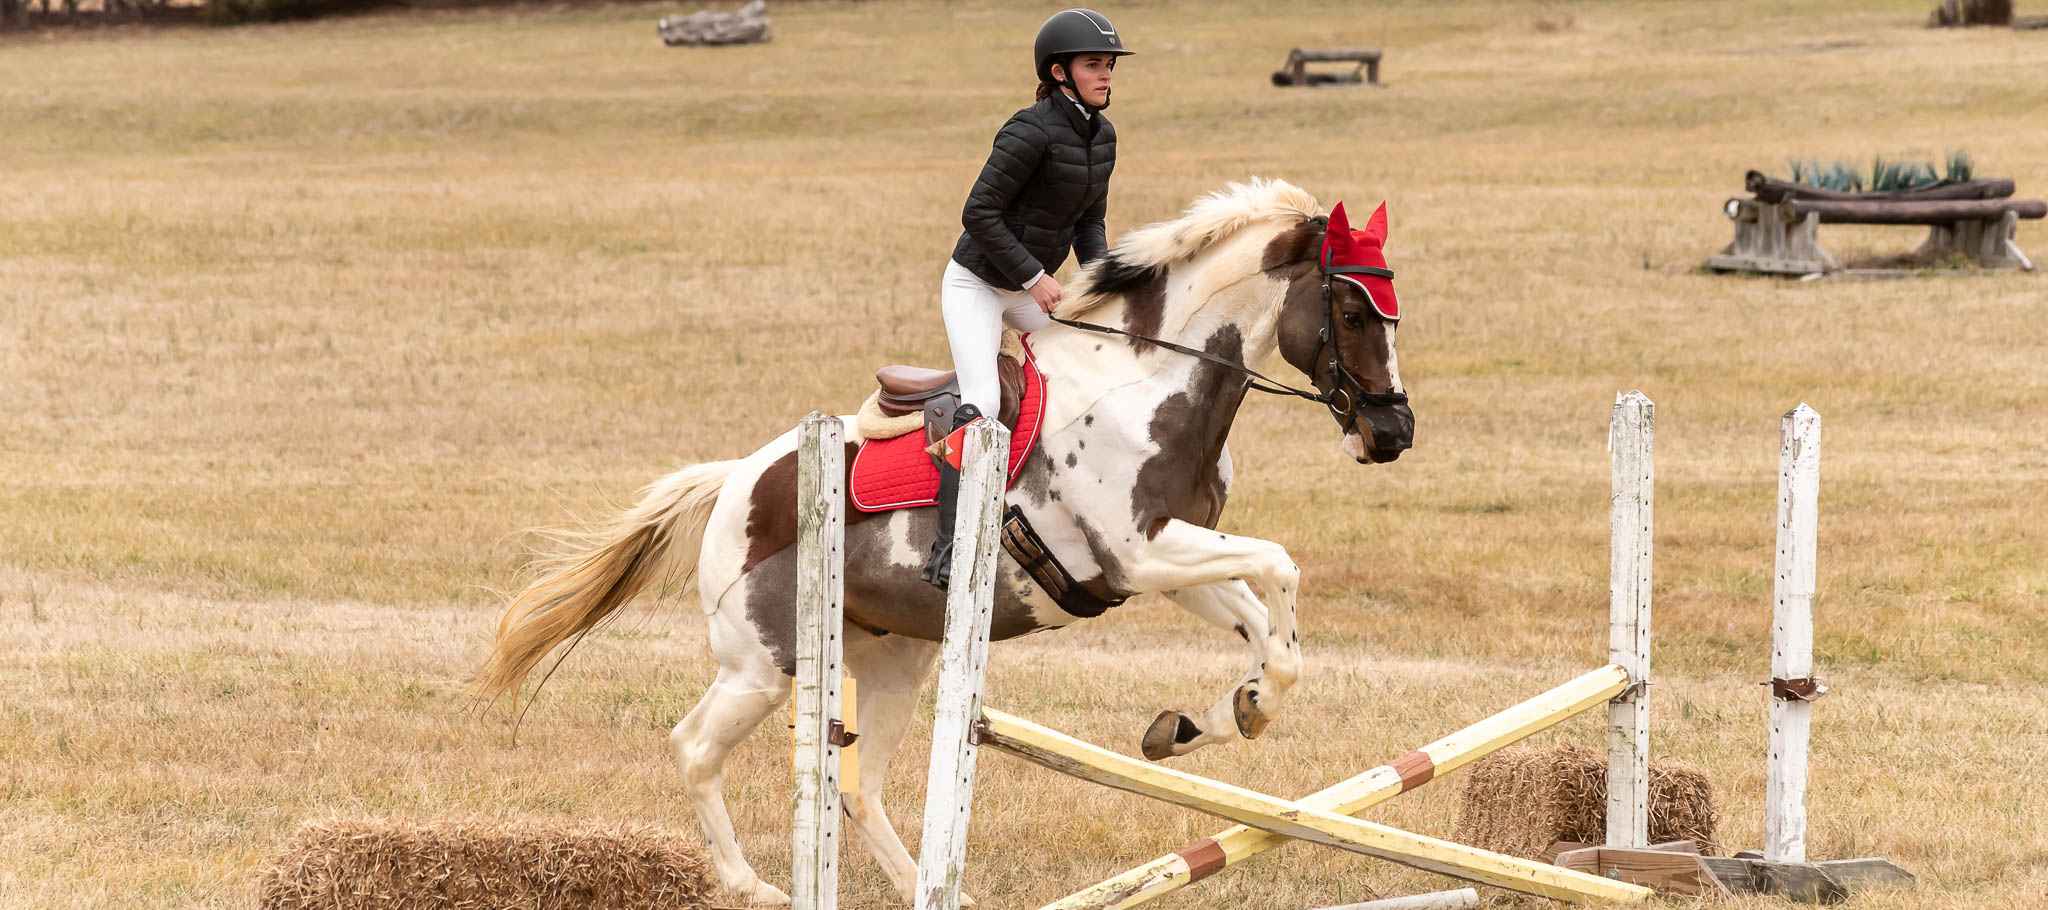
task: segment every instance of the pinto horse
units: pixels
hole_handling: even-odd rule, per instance
[[[1029,338],[1047,385],[1039,439],[1007,494],[1079,584],[1108,602],[1154,592],[1244,640],[1249,652],[1243,679],[1204,713],[1161,712],[1141,739],[1143,754],[1155,760],[1262,732],[1301,671],[1296,615],[1299,569],[1279,543],[1214,531],[1232,479],[1227,436],[1247,390],[1262,387],[1249,369],[1277,349],[1318,391],[1293,393],[1327,404],[1341,429],[1341,449],[1361,464],[1393,461],[1410,443],[1413,421],[1397,371],[1394,343],[1398,309],[1383,255],[1384,205],[1361,232],[1349,230],[1340,205],[1326,217],[1310,194],[1282,181],[1253,180],[1198,199],[1180,219],[1138,229],[1077,277],[1057,323]],[[725,891],[761,903],[787,903],[787,895],[760,879],[742,856],[722,795],[722,766],[730,751],[789,698],[795,663],[796,432],[792,430],[742,459],[690,466],[649,484],[635,506],[574,540],[569,552],[537,565],[536,579],[512,600],[473,687],[482,694],[514,693],[545,656],[596,628],[651,582],[666,577],[699,594],[718,668],[715,681],[668,737]],[[919,578],[937,521],[931,507],[869,514],[848,508],[844,550],[844,661],[858,686],[863,773],[844,810],[904,900],[912,898],[917,868],[883,810],[881,787],[943,638],[945,595]],[[1004,557],[995,582],[992,638],[1001,640],[1067,625],[1081,618],[1062,609],[1013,558]]]

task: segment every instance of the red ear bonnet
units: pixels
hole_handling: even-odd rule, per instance
[[[1339,202],[1328,215],[1326,238],[1321,255],[1321,265],[1326,271],[1351,268],[1388,269],[1383,250],[1388,230],[1386,207],[1383,201],[1369,219],[1364,230],[1351,230],[1343,204]],[[1383,319],[1399,321],[1399,308],[1390,277],[1376,274],[1339,271],[1329,276],[1332,281],[1348,282],[1360,290]]]

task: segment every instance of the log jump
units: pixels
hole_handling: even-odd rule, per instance
[[[1292,49],[1281,70],[1272,73],[1272,82],[1276,86],[1360,85],[1379,85],[1379,69],[1383,53],[1378,47],[1303,47]],[[1354,67],[1351,71],[1323,72],[1310,72],[1306,65],[1311,62],[1324,63],[1354,63]]]
[[[1769,177],[1753,170],[1745,177],[1745,187],[1753,197],[1728,199],[1723,210],[1735,227],[1731,244],[1706,260],[1709,269],[1808,276],[1853,270],[1821,245],[1817,228],[1824,224],[1923,226],[1930,232],[1920,248],[1892,259],[1901,265],[1930,264],[1961,256],[1982,268],[2033,270],[2034,264],[2015,243],[2018,221],[2048,218],[2048,201],[2014,198],[2015,182],[2008,177],[1945,181],[1926,187],[1864,192],[1832,190]]]

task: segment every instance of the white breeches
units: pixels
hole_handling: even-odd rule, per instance
[[[1005,291],[989,286],[964,267],[949,259],[944,275],[942,290],[942,313],[963,403],[975,405],[984,415],[993,416],[999,412],[1001,394],[997,368],[1003,326],[1029,333],[1052,324],[1028,291]]]

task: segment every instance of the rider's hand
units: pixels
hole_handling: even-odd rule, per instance
[[[1064,299],[1064,292],[1060,284],[1049,274],[1044,274],[1028,291],[1040,308],[1048,314],[1052,313],[1057,304]]]

